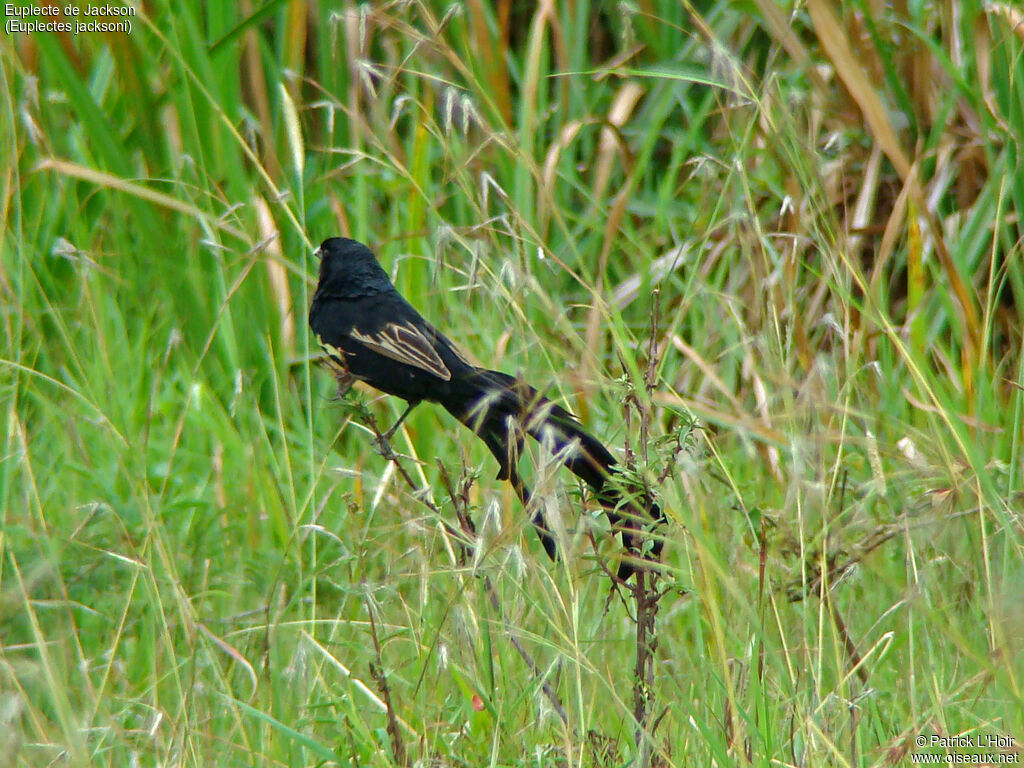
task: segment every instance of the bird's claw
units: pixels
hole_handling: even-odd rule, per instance
[[[393,460],[397,459],[397,454],[395,454],[391,446],[388,436],[384,435],[380,435],[373,438],[372,443],[373,450],[379,455],[388,460]]]
[[[346,372],[344,373],[336,373],[336,382],[337,386],[336,395],[339,399],[344,397],[352,388],[355,382],[355,376],[350,373]]]

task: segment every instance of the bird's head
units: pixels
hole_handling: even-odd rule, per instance
[[[344,271],[368,263],[376,263],[375,257],[368,247],[357,241],[348,238],[338,237],[325,239],[314,254],[321,260],[320,270],[322,274],[326,272]]]
[[[320,260],[318,290],[337,295],[353,295],[365,292],[376,292],[391,287],[386,273],[382,270],[373,253],[366,245],[348,238],[333,237],[323,241],[315,254]]]

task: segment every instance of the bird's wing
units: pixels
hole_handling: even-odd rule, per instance
[[[438,354],[431,340],[423,330],[411,322],[406,321],[401,323],[389,322],[374,333],[365,334],[354,328],[349,332],[352,338],[375,352],[397,361],[423,370],[445,381],[449,381],[453,376]]]
[[[470,368],[475,368],[474,364],[469,360],[461,349],[449,339],[435,330],[434,332],[438,339],[444,343],[452,354],[460,361]]]

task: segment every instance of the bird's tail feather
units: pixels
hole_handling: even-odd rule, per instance
[[[613,527],[623,531],[623,543],[633,553],[639,552],[638,529],[642,523],[636,507],[642,506],[645,514],[658,522],[663,519],[660,507],[649,499],[637,504],[623,498],[622,493],[609,481],[617,461],[601,442],[585,431],[572,414],[546,398],[525,382],[500,372],[477,368],[475,375],[464,378],[465,385],[471,391],[461,391],[448,402],[442,401],[444,407],[481,437],[499,464],[498,478],[510,481],[524,506],[529,506],[530,493],[518,473],[517,465],[522,449],[524,433],[549,446],[567,468],[589,486],[606,513]],[[533,520],[548,556],[555,557],[555,542],[539,508]],[[636,571],[636,566],[627,559],[622,561],[618,574],[623,580]],[[655,557],[660,553],[661,541],[655,540],[652,551]]]

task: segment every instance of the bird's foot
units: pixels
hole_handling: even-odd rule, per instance
[[[352,388],[356,380],[353,374],[346,372],[343,373],[339,372],[335,375],[337,387],[336,395],[339,399],[344,397]]]
[[[380,435],[372,439],[372,445],[373,449],[377,454],[390,461],[396,460],[398,456],[393,450],[390,443],[390,435]]]

